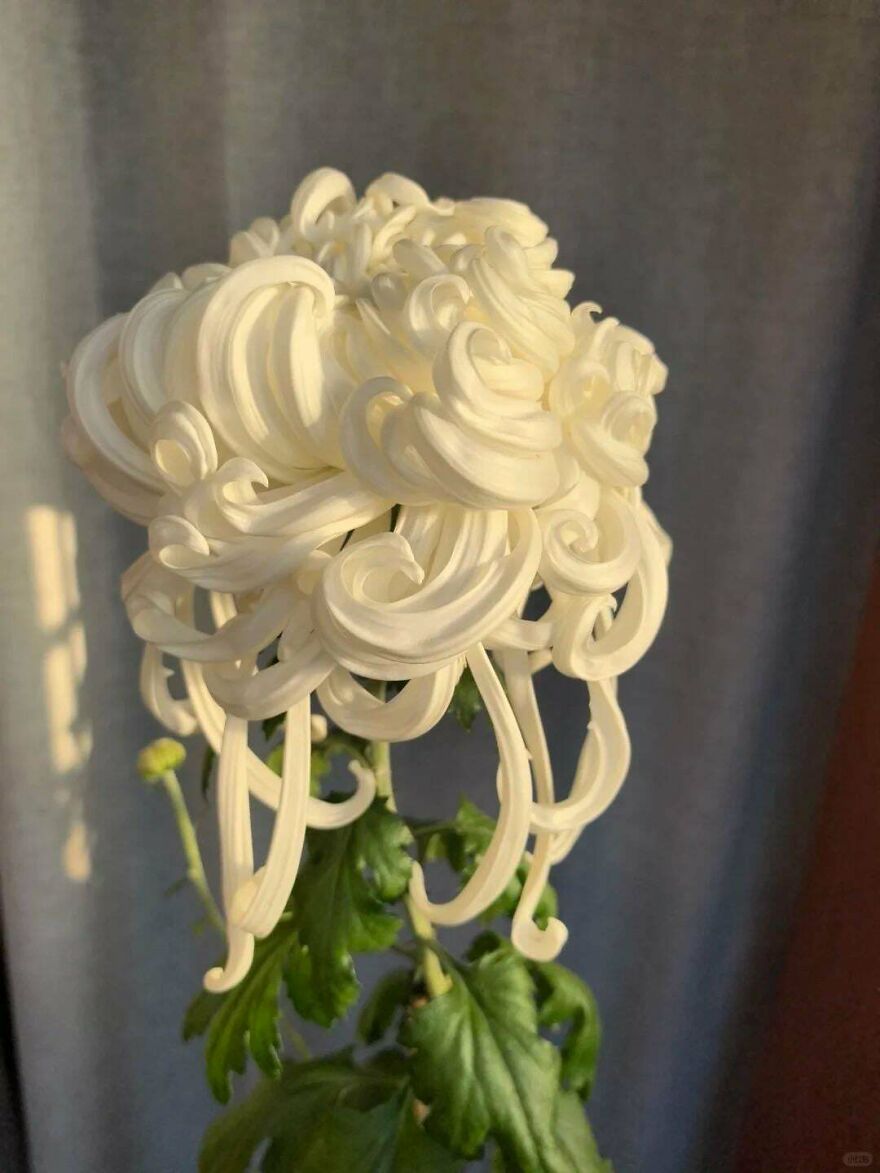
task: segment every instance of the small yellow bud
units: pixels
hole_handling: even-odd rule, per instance
[[[160,738],[147,745],[138,755],[137,768],[142,777],[148,781],[156,781],[166,772],[178,769],[184,762],[186,758],[186,750],[180,742],[170,738]]]

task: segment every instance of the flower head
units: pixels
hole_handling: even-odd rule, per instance
[[[339,805],[308,796],[311,694],[334,722],[356,735],[394,741],[417,737],[441,719],[466,662],[493,722],[499,749],[499,818],[492,846],[463,890],[448,903],[432,903],[416,866],[410,897],[435,924],[459,924],[493,904],[534,836],[528,880],[513,925],[513,942],[532,957],[554,957],[567,935],[559,920],[539,929],[532,918],[550,867],[615,796],[629,767],[629,741],[616,697],[616,678],[639,659],[654,638],[665,608],[669,544],[642,498],[648,448],[667,371],[646,339],[588,303],[569,309],[571,274],[553,267],[558,249],[541,220],[522,204],[501,199],[435,200],[403,176],[384,175],[359,200],[346,176],[323,168],[301,183],[284,220],[259,219],[232,239],[228,264],[201,264],[162,279],[129,313],[111,318],[81,342],[68,368],[67,450],[113,507],[148,527],[148,549],[123,576],[123,595],[132,625],[145,644],[140,686],[149,709],[176,735],[201,730],[218,752],[224,904],[229,936],[228,963],[205,978],[210,989],[228,989],[248,971],[255,937],[269,933],[282,912],[296,875],[306,826],[334,826],[358,817],[373,797],[373,777],[359,770],[355,794]],[[531,677],[549,662],[588,685],[589,726],[572,787],[557,801]],[[288,747],[280,780],[247,747],[248,722],[285,712]],[[250,794],[278,811],[267,863],[255,871],[250,833]],[[358,677],[410,682],[386,703],[362,686]],[[543,584],[550,602],[540,619],[522,618],[529,593]],[[179,660],[189,699],[171,697],[166,657]],[[208,596],[213,623],[197,622],[199,593]],[[258,655],[277,640],[277,662],[263,667]],[[503,688],[488,651],[504,672]]]

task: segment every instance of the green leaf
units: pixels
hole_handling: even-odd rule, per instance
[[[248,1052],[267,1075],[274,1076],[280,1071],[279,996],[286,960],[295,940],[287,918],[266,938],[256,942],[253,965],[243,981],[227,993],[217,995],[202,991],[190,1005],[184,1021],[183,1036],[185,1040],[207,1032],[205,1053],[208,1083],[215,1098],[225,1104],[230,1098],[232,1073],[244,1074]]]
[[[368,997],[361,1011],[358,1022],[358,1035],[367,1044],[375,1043],[387,1033],[398,1015],[408,1003],[412,992],[413,982],[413,972],[409,969],[400,968],[389,972],[380,979]]]
[[[480,691],[469,668],[466,666],[455,687],[450,705],[450,711],[462,727],[469,732],[477,715],[484,707]]]
[[[531,978],[524,962],[511,950],[504,949],[483,955],[459,969],[449,966],[453,984],[449,991],[413,1012],[402,1040],[413,1049],[413,1092],[430,1107],[425,1129],[458,1154],[468,1157],[477,1156],[488,1136],[492,1135],[511,1167],[526,1173],[570,1173],[571,1165],[555,1134],[555,1114],[559,1085],[560,1057],[554,1046],[540,1036]]]
[[[334,1112],[341,1107],[367,1110],[400,1092],[401,1080],[382,1071],[357,1068],[347,1053],[305,1063],[283,1065],[278,1079],[263,1081],[244,1102],[221,1116],[207,1130],[199,1157],[199,1173],[246,1173],[256,1152],[267,1141],[271,1142],[261,1165],[267,1173],[279,1173],[295,1168],[302,1171],[318,1168],[313,1159],[326,1151],[328,1129],[332,1128]],[[329,1173],[329,1166],[323,1164],[324,1173]]]
[[[562,1080],[586,1101],[592,1089],[601,1039],[601,1025],[596,1001],[588,986],[572,971],[555,962],[529,963],[537,993],[540,1025],[554,1028],[567,1025],[568,1030],[562,1046]]]
[[[562,1091],[558,1097],[555,1129],[558,1143],[567,1160],[572,1173],[614,1173],[611,1163],[601,1158],[587,1118],[576,1093]],[[516,1167],[507,1163],[502,1152],[496,1148],[492,1156],[491,1173],[517,1173]]]
[[[558,1098],[556,1121],[556,1133],[560,1147],[569,1162],[568,1166],[572,1173],[614,1173],[612,1162],[602,1159],[585,1113],[577,1093],[569,1091],[561,1091]]]
[[[191,1002],[187,1008],[182,1026],[182,1037],[184,1041],[189,1041],[195,1037],[203,1035],[207,1030],[213,1018],[222,1005],[225,996],[214,994],[202,989]]]
[[[199,1159],[199,1173],[247,1173],[258,1150],[268,1142],[260,1166],[264,1173],[382,1173],[456,1173],[462,1163],[424,1132],[417,1120],[412,1097],[398,1063],[390,1071],[378,1064],[358,1068],[352,1063],[350,1055],[344,1054],[302,1064],[285,1064],[279,1080],[262,1082],[247,1100],[212,1123],[205,1137]]]
[[[395,941],[401,926],[400,918],[388,912],[385,905],[399,899],[407,889],[412,862],[406,850],[412,837],[404,821],[379,798],[357,822],[332,831],[308,831],[308,858],[297,881],[292,904],[292,923],[298,937],[298,947],[292,951],[288,968],[288,990],[299,1013],[327,1027],[344,1014],[358,996],[359,986],[353,965],[353,953],[384,951]]]
[[[462,798],[454,819],[442,823],[415,825],[414,830],[420,844],[422,857],[427,860],[445,859],[465,882],[470,878],[489,846],[495,829],[495,821],[469,800]],[[523,860],[499,897],[480,916],[486,923],[500,916],[511,917],[517,907],[528,871],[528,863]],[[547,884],[537,905],[534,918],[539,927],[545,927],[549,918],[556,916],[557,900],[555,890]]]
[[[371,1173],[452,1173],[462,1168],[462,1162],[426,1132],[417,1121],[413,1096],[404,1092],[365,1113],[346,1109],[338,1109],[332,1121],[331,1141],[328,1151],[329,1162],[315,1168],[315,1173],[351,1173],[362,1170]]]

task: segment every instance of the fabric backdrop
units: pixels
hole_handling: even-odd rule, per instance
[[[178,1023],[210,947],[190,940],[191,900],[162,894],[182,870],[168,812],[131,769],[136,749],[155,732],[136,698],[136,647],[118,603],[117,579],[144,539],[100,502],[63,459],[56,436],[65,411],[59,367],[81,335],[109,313],[127,308],[163,271],[224,254],[228,234],[260,213],[282,214],[299,178],[322,163],[346,169],[359,187],[386,169],[410,174],[435,194],[513,196],[532,204],[562,243],[562,263],[579,274],[575,291],[649,334],[672,370],[653,450],[649,499],[675,540],[669,618],[653,651],[622,685],[636,752],[631,776],[616,806],[588,832],[557,877],[572,937],[564,958],[595,986],[607,1029],[593,1116],[601,1144],[622,1173],[723,1173],[783,944],[866,583],[877,515],[880,11],[874,0],[688,0],[404,2],[0,0],[2,145],[2,558],[0,562],[0,860],[6,957],[31,1167],[38,1173],[187,1173],[211,1112],[198,1048],[179,1044]],[[448,743],[438,736],[398,753],[403,800],[453,802],[462,778],[491,779],[491,749],[485,731]],[[580,693],[550,684],[549,733],[562,769],[571,768],[584,715]]]

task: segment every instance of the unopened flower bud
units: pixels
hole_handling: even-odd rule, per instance
[[[137,761],[137,768],[142,777],[148,781],[157,781],[165,772],[177,770],[184,762],[186,758],[186,751],[183,745],[176,740],[169,738],[161,738],[152,742],[140,751]]]

